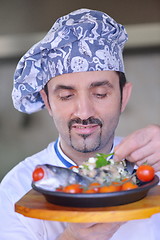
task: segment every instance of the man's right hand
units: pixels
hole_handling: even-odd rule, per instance
[[[112,223],[69,223],[63,234],[61,234],[57,240],[91,240],[89,239],[96,240],[109,240],[113,235],[119,228],[125,222],[116,222]]]

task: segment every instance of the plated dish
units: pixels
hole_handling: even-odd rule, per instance
[[[59,205],[63,206],[76,207],[85,207],[89,208],[100,207],[114,206],[131,203],[139,200],[145,197],[151,188],[158,184],[159,178],[155,175],[154,170],[151,166],[147,165],[143,165],[143,167],[139,167],[136,172],[130,172],[127,168],[125,161],[122,161],[117,163],[111,158],[112,154],[107,155],[103,154],[97,154],[94,158],[90,158],[79,167],[74,167],[71,169],[49,165],[50,164],[45,164],[37,166],[33,172],[32,178],[33,178],[32,184],[32,188],[37,191],[43,194],[48,202]],[[124,185],[130,183],[133,187],[128,189],[124,188]],[[77,192],[77,189],[71,188],[75,185],[79,187]],[[111,191],[110,187],[117,189]],[[95,183],[100,185],[95,187]]]
[[[85,193],[73,194],[61,192],[46,190],[36,186],[33,182],[32,185],[33,189],[43,194],[48,202],[62,206],[79,207],[83,207],[90,208],[99,207],[116,206],[131,203],[139,200],[145,197],[150,189],[157,185],[159,181],[159,177],[155,175],[154,179],[151,181],[142,185],[137,188],[131,190],[106,193],[97,193],[89,194]]]

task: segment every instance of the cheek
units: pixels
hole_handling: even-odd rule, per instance
[[[55,107],[51,109],[52,115],[53,120],[56,127],[60,132],[60,128],[62,132],[63,128],[65,130],[68,125],[68,120],[69,118],[67,112],[69,112],[65,110],[63,106],[62,110],[59,106]]]
[[[60,135],[62,132],[62,131],[66,131],[66,130],[67,126],[66,128],[67,124],[65,120],[63,120],[65,119],[58,115],[55,116],[55,115],[52,116],[54,124]]]
[[[121,105],[120,100],[116,98],[114,98],[107,100],[107,101],[100,105],[98,110],[101,114],[106,116],[107,115],[108,117],[113,116],[120,113],[121,111]]]
[[[51,110],[51,114],[57,128],[61,127],[62,125],[66,130],[66,127],[68,127],[68,123],[69,121],[72,117],[74,112],[73,106],[74,105],[68,102],[66,102],[62,103],[64,102],[59,103],[58,101],[54,101],[54,105],[52,101]],[[59,126],[60,124],[61,126]]]
[[[116,95],[114,95],[113,99],[112,99],[110,104],[111,108],[111,111],[115,112],[119,112],[118,113],[121,111],[121,97],[119,93],[118,95],[119,91]]]
[[[121,112],[121,106],[120,102],[116,101],[115,102],[111,102],[109,105],[108,103],[103,105],[99,110],[99,114],[104,124],[103,127],[108,130],[110,129],[110,130],[117,127],[118,121],[119,123],[119,119]]]

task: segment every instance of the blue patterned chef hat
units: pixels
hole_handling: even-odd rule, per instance
[[[32,113],[40,110],[44,108],[44,103],[40,95],[40,91],[50,79],[58,75],[75,72],[96,71],[100,71],[107,70],[124,72],[124,67],[122,53],[124,45],[128,38],[127,34],[123,26],[114,21],[110,16],[102,12],[88,9],[81,9],[73,12],[58,19],[44,38],[30,49],[20,60],[17,66],[14,77],[14,85],[12,93],[13,104],[17,110],[27,113]]]

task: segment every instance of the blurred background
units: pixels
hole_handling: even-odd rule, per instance
[[[124,51],[124,55],[127,79],[133,83],[133,92],[127,108],[122,115],[117,131],[117,135],[125,136],[135,130],[152,123],[160,124],[160,26],[160,0],[121,0],[123,1],[115,0],[83,0],[79,1],[75,0],[6,0],[0,0],[0,180],[12,167],[25,158],[41,150],[47,146],[49,142],[55,140],[58,135],[50,117],[48,115],[46,110],[30,115],[23,114],[14,109],[11,98],[13,76],[16,65],[21,56],[35,43],[43,38],[57,18],[79,8],[89,8],[103,11],[107,13],[117,21],[125,26],[129,35],[129,40]]]

